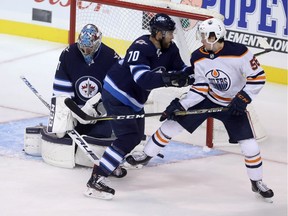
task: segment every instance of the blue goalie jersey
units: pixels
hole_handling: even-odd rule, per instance
[[[173,41],[168,49],[157,49],[153,43],[149,39],[149,35],[143,35],[134,41],[127,51],[124,59],[120,61],[111,68],[104,80],[104,89],[106,90],[125,105],[130,106],[134,111],[139,111],[144,108],[144,103],[146,102],[151,91],[153,89],[165,86],[161,76],[162,71],[183,70],[187,68],[187,67],[180,57],[179,50],[175,43]]]
[[[65,49],[60,56],[59,61],[55,75],[53,86],[53,95],[56,96],[61,95],[65,95],[71,98],[79,105],[84,105],[86,101],[98,93],[102,91],[103,84],[103,80],[111,66],[119,60],[118,54],[112,49],[102,43],[99,49],[95,54],[93,59],[92,64],[88,65],[85,61],[82,55],[77,46],[76,42]]]

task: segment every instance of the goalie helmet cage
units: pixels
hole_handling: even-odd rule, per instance
[[[190,54],[196,49],[201,46],[201,42],[196,40],[196,31],[198,23],[206,19],[214,17],[225,19],[222,15],[215,11],[192,6],[188,5],[173,3],[168,0],[71,0],[70,17],[69,44],[74,43],[79,33],[83,26],[89,23],[95,24],[103,34],[102,41],[106,44],[111,47],[119,54],[123,57],[128,47],[135,39],[144,34],[149,34],[149,22],[155,13],[165,13],[171,16],[176,23],[176,32],[174,39],[179,48],[181,56],[186,64],[190,65]],[[149,99],[148,104],[153,104],[152,112],[161,112],[169,104],[171,97],[178,97],[183,93],[187,91],[187,88],[169,88],[169,90],[164,90],[161,88],[153,90]],[[206,145],[211,148],[213,147],[213,134],[215,130],[215,124],[213,119],[208,119],[206,123]],[[168,91],[169,97],[163,100]]]

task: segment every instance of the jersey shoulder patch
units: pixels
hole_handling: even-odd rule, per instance
[[[128,47],[127,53],[132,52],[133,52],[137,51],[141,53],[141,55],[148,56],[154,55],[156,52],[156,48],[153,44],[149,39],[149,35],[143,35],[135,40],[129,48]]]
[[[245,45],[238,43],[227,41],[225,41],[224,47],[221,53],[221,55],[226,56],[240,56],[246,53],[248,49]]]
[[[135,43],[136,44],[144,45],[148,45],[148,44],[145,40],[141,39],[140,40],[136,40]]]
[[[133,44],[134,45],[147,45],[145,46],[149,45],[149,41],[150,43],[149,39],[149,35],[143,35],[141,36],[134,41]]]

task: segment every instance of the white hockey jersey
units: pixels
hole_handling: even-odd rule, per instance
[[[265,84],[265,74],[258,61],[253,54],[246,46],[236,43],[228,41],[225,41],[224,47],[216,53],[207,52],[202,47],[192,53],[190,62],[195,74],[195,81],[188,93],[180,101],[182,105],[186,110],[191,107],[201,102],[206,97],[215,103],[224,106],[228,106],[231,101],[239,91],[243,90],[253,99],[259,92]]]

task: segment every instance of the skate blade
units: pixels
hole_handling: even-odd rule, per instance
[[[260,194],[256,193],[256,198],[268,203],[273,203],[273,199],[271,198],[266,198],[261,196]]]
[[[87,188],[87,189],[84,193],[85,196],[92,198],[94,198],[106,200],[111,200],[114,196],[113,194],[105,192],[101,192],[96,190],[92,188]]]

